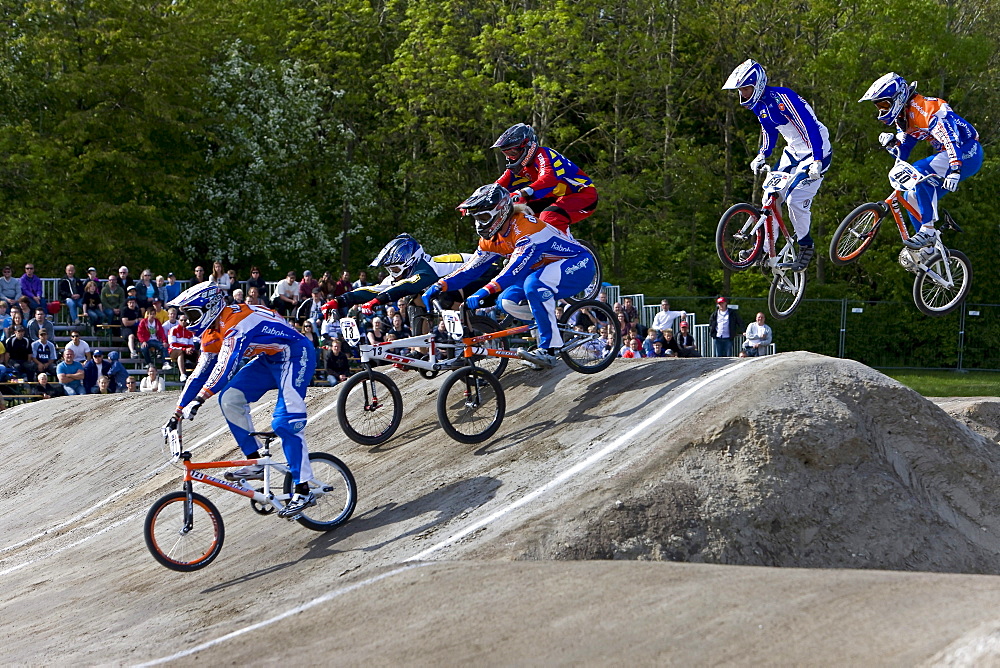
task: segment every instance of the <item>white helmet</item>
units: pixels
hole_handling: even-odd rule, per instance
[[[760,99],[767,85],[767,76],[762,66],[752,59],[747,59],[732,72],[722,88],[724,90],[737,90],[744,87],[753,86],[752,95],[748,98],[744,98],[741,90],[740,97],[740,104],[747,108],[752,108]]]
[[[874,82],[859,102],[870,101],[874,102],[878,110],[877,119],[888,125],[894,124],[906,103],[912,95],[916,88],[916,81],[909,84],[900,76],[893,72],[889,72]]]
[[[187,316],[189,329],[196,334],[201,334],[213,324],[222,311],[226,304],[225,292],[214,283],[206,281],[190,287],[168,303],[167,307],[176,307],[179,312]]]

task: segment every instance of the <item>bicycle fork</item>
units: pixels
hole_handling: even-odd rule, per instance
[[[179,533],[181,535],[186,535],[192,531],[194,522],[193,501],[193,483],[189,480],[184,482],[185,501],[184,504],[184,521]]]

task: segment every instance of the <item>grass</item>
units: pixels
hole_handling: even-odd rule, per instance
[[[882,372],[924,396],[943,397],[988,396],[996,397],[1000,396],[1000,372],[972,371],[962,373],[945,370],[883,370]]]

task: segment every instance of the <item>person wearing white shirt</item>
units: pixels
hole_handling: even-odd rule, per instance
[[[150,392],[163,392],[165,389],[165,381],[154,364],[150,364],[147,369],[147,376],[141,380],[139,391],[143,393]]]
[[[765,348],[771,344],[773,335],[770,327],[765,324],[765,313],[759,312],[756,316],[755,322],[749,324],[746,329],[745,336],[746,341],[743,347],[743,356],[750,357],[756,357],[760,355],[760,349]]]
[[[74,330],[70,333],[71,341],[67,343],[64,349],[71,349],[74,353],[74,359],[82,364],[91,358],[91,347],[86,341],[82,339],[78,331]]]
[[[670,305],[667,299],[663,299],[660,304],[661,310],[655,316],[653,321],[652,328],[657,330],[661,333],[668,328],[677,331],[675,324],[675,320],[679,317],[687,317],[687,311],[674,311],[670,309]]]

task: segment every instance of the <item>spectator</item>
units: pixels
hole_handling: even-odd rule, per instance
[[[296,309],[295,318],[296,323],[300,324],[306,321],[313,321],[314,325],[323,318],[322,308],[325,302],[322,294],[319,288],[315,287],[309,297],[301,301]]]
[[[162,326],[156,316],[156,311],[152,308],[148,308],[144,318],[138,322],[136,333],[141,353],[147,365],[157,365],[157,353],[162,361],[163,369],[171,369],[170,363],[166,359],[165,346],[167,338]]]
[[[245,298],[243,290],[239,288],[233,290],[232,294],[233,302],[237,304],[241,304],[245,303]]]
[[[47,329],[50,335],[54,335],[55,329],[55,325],[48,317],[44,307],[35,308],[34,317],[27,325],[27,332],[29,340],[33,342],[39,340],[40,329]]]
[[[661,334],[657,329],[650,327],[647,332],[646,336],[643,340],[643,352],[646,357],[653,356],[654,347],[654,343],[658,341],[662,342]]]
[[[15,305],[20,303],[22,296],[20,280],[12,277],[12,269],[9,265],[3,266],[2,275],[0,278],[0,296],[7,305],[12,312]]]
[[[82,364],[91,358],[91,348],[88,342],[83,340],[78,330],[72,330],[70,334],[70,341],[65,347],[65,349],[71,349],[74,353],[74,358]]]
[[[83,292],[83,283],[75,274],[75,266],[72,264],[68,264],[65,269],[66,275],[59,281],[58,288],[59,299],[65,303],[69,311],[71,323],[74,325],[80,325],[79,314],[80,308],[82,304]]]
[[[342,333],[339,320],[334,314],[328,319],[324,320],[321,331],[322,335],[324,341],[329,342],[340,339]]]
[[[450,358],[454,356],[454,350],[453,346],[455,342],[447,330],[446,321],[442,318],[439,323],[433,334],[434,343],[439,346],[444,345],[449,346],[439,351],[438,357],[445,358]]]
[[[129,272],[128,267],[123,265],[119,268],[118,273],[118,281],[122,288],[127,291],[128,287],[134,285],[133,279],[129,276]]]
[[[318,285],[327,299],[332,298],[335,289],[336,283],[332,278],[329,271],[323,273]]]
[[[212,272],[209,278],[209,282],[217,285],[228,294],[230,293],[233,287],[231,284],[229,273],[225,272],[221,261],[216,260],[213,264]]]
[[[166,340],[168,344],[171,331],[178,323],[178,311],[176,307],[171,307],[166,311],[167,315],[167,319],[162,325],[167,338]]]
[[[126,288],[126,304],[131,297],[136,299],[137,306],[143,314],[149,305],[149,301],[144,302],[144,298],[139,295],[138,286],[134,285]]]
[[[333,298],[349,292],[352,288],[352,284],[349,272],[345,270],[342,272],[340,280],[335,284]]]
[[[105,320],[97,284],[94,280],[88,280],[85,285],[83,295],[81,302],[83,315],[86,316],[91,326],[96,326],[102,324]]]
[[[91,266],[87,271],[87,277],[83,282],[93,281],[97,286],[99,291],[101,286],[101,282],[98,276],[96,268]]]
[[[7,302],[3,300],[0,300],[0,341],[10,335],[7,333],[13,323],[13,317],[7,313],[8,307]]]
[[[686,358],[700,357],[701,355],[697,348],[694,337],[689,332],[689,323],[685,320],[680,321],[680,332],[677,338],[677,342],[679,347],[679,356]]]
[[[623,345],[619,353],[619,357],[631,359],[634,358],[643,358],[642,349],[642,343],[640,339],[636,338],[631,338],[626,345]]]
[[[199,265],[194,268],[194,275],[190,282],[189,288],[190,287],[206,281],[205,272],[204,268]]]
[[[747,327],[745,333],[745,342],[743,347],[741,356],[746,357],[759,357],[762,348],[766,348],[771,344],[773,336],[772,329],[765,322],[765,314],[759,311],[756,315],[755,322],[750,323]]]
[[[367,338],[370,344],[375,345],[382,343],[386,341],[386,333],[383,327],[383,320],[377,316],[372,319],[371,327],[367,334]]]
[[[177,297],[181,292],[181,285],[177,282],[173,272],[168,272],[166,279],[166,283],[163,287],[161,296],[163,299],[165,304],[168,303]]]
[[[343,349],[342,342],[338,339],[333,339],[330,344],[330,348],[327,354],[325,366],[326,370],[327,380],[332,387],[338,383],[347,379],[351,374],[349,359]]]
[[[312,322],[307,320],[307,321],[303,323],[300,330],[303,335],[312,342],[313,346],[318,349],[320,346],[320,342],[319,337],[316,333],[315,328]]]
[[[126,293],[123,287],[119,285],[117,276],[110,275],[100,294],[100,302],[104,318],[104,322],[110,324],[119,324],[121,317],[121,309],[126,306]]]
[[[667,353],[664,349],[664,342],[660,339],[656,339],[653,343],[650,352],[645,357],[659,358],[668,357]],[[644,345],[645,347],[645,340]]]
[[[298,304],[299,298],[298,285],[296,281],[296,275],[294,271],[289,271],[286,276],[286,279],[278,283],[271,297],[272,302],[276,311],[281,315],[287,318],[291,312],[293,313]]]
[[[114,350],[108,353],[108,359],[111,363],[111,368],[107,374],[112,378],[113,383],[116,392],[123,392],[127,391],[127,382],[131,377],[121,362],[119,352]]]
[[[166,291],[166,278],[162,275],[157,275],[155,279],[156,295],[164,305],[168,301]]]
[[[19,304],[14,307],[10,313],[11,323],[5,336],[10,337],[14,336],[16,327],[25,325],[23,313]]]
[[[75,360],[73,352],[70,348],[63,351],[63,361],[59,363],[56,371],[58,380],[62,385],[63,389],[67,395],[76,395],[85,394],[83,380],[85,375],[84,366]]]
[[[89,394],[97,392],[97,387],[101,378],[107,378],[109,383],[109,388],[112,393],[117,389],[111,376],[112,363],[104,358],[102,350],[94,350],[92,358],[83,365],[84,373],[83,382],[84,392]]]
[[[669,328],[663,332],[664,339],[663,337],[662,345],[664,352],[667,356],[674,357],[680,357],[680,347],[673,335],[673,330]]]
[[[355,289],[367,286],[371,284],[367,281],[367,272],[363,269],[359,274],[358,280],[354,281],[352,284],[352,289]],[[329,274],[324,274],[327,276]]]
[[[667,328],[671,328],[676,330],[675,325],[675,320],[679,317],[686,318],[688,312],[684,311],[674,311],[670,309],[670,305],[668,300],[664,298],[661,301],[660,306],[661,310],[655,315],[652,325],[653,328],[661,332]]]
[[[229,279],[231,287],[234,290],[240,287],[240,282],[239,282],[236,270],[234,268],[230,268],[227,272],[229,276]]]
[[[29,263],[25,265],[25,272],[20,278],[20,285],[22,296],[22,300],[26,300],[30,313],[39,308],[44,308],[45,304],[41,279],[34,272],[34,265]]]
[[[98,377],[95,392],[101,394],[110,394],[115,392],[111,385],[112,381],[107,375],[102,375]]]
[[[305,270],[303,273],[303,278],[299,284],[299,295],[300,301],[308,300],[312,296],[314,289],[319,289],[319,282],[313,278],[311,270]]]
[[[404,324],[401,313],[397,312],[391,317],[392,329],[389,331],[394,335],[397,340],[412,336],[410,328]]]
[[[246,304],[252,306],[262,306],[266,307],[269,305],[262,299],[259,287],[253,286],[248,289],[248,295],[246,299]]]
[[[54,344],[49,339],[49,330],[44,327],[39,330],[39,339],[31,343],[31,361],[35,366],[35,373],[45,372],[54,375],[56,371],[56,366],[59,362],[59,355]]]
[[[141,311],[139,309],[136,297],[133,295],[126,300],[126,305],[121,311],[120,323],[121,325],[121,336],[128,346],[130,353],[130,357],[134,359],[139,356],[138,352],[139,344],[137,337],[137,331],[138,325],[142,317]]]
[[[7,339],[4,343],[8,357],[8,365],[15,374],[22,378],[28,378],[34,376],[37,372],[35,365],[31,360],[32,344],[26,337],[26,328],[21,324],[14,325],[15,334]]]
[[[170,317],[168,312],[164,309],[162,300],[158,297],[155,297],[152,302],[150,309],[153,310],[156,318],[162,325],[168,321]]]
[[[633,323],[638,322],[638,314],[633,302],[633,297],[623,297],[622,310],[625,315],[628,322]]]
[[[270,303],[267,297],[268,291],[266,281],[262,276],[258,267],[252,265],[249,279],[246,284],[246,293],[248,297],[247,303],[250,304],[250,299],[253,287],[257,289],[257,298],[261,300],[262,304],[256,304],[270,307]]]
[[[146,309],[152,304],[153,300],[159,296],[157,287],[155,283],[150,269],[144,269],[141,274],[139,282],[135,284],[136,290],[136,294],[140,308]]]
[[[65,393],[59,385],[53,383],[49,383],[49,375],[43,372],[37,375],[37,379],[38,386],[34,392],[42,396],[43,399],[51,398],[60,396],[64,396]]]
[[[728,309],[728,300],[724,297],[720,296],[716,301],[718,308],[711,316],[709,322],[709,332],[714,341],[714,351],[716,357],[731,357],[733,353],[733,341],[743,330],[743,323],[737,311]]]
[[[125,388],[124,392],[129,393],[134,393],[140,391],[139,385],[136,381],[135,377],[130,375],[125,380]]]
[[[195,336],[192,331],[187,328],[187,316],[181,313],[178,317],[178,324],[172,328],[167,336],[169,348],[169,357],[175,363],[180,374],[180,382],[186,381],[189,367],[189,361],[193,361],[194,349],[193,341]]]
[[[156,366],[151,364],[147,368],[147,376],[141,380],[139,391],[144,393],[149,392],[161,392],[165,391],[165,382],[164,377],[160,376]]]

